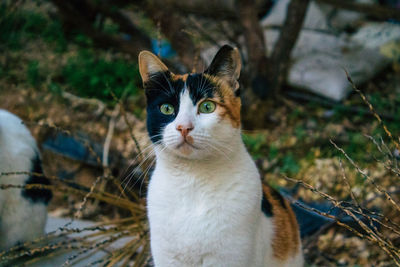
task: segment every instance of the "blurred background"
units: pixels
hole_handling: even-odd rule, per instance
[[[11,111],[23,119],[39,143],[46,175],[51,177],[55,196],[49,207],[50,218],[71,218],[108,226],[101,231],[95,226],[68,245],[58,243],[29,245],[43,248],[26,254],[13,250],[0,253],[0,260],[8,262],[22,257],[28,266],[61,251],[71,252],[63,264],[80,266],[83,257],[94,266],[150,266],[145,209],[146,180],[154,162],[145,127],[145,99],[138,70],[137,57],[140,51],[149,50],[156,54],[176,73],[202,72],[222,44],[229,44],[239,48],[243,61],[241,77],[243,140],[258,166],[264,181],[281,191],[294,204],[302,229],[303,243],[307,264],[311,266],[392,266],[400,264],[399,168],[400,146],[400,0],[226,0],[220,1],[136,0],[3,0],[0,4],[0,108]],[[62,228],[50,238],[59,238],[61,234],[74,232]],[[102,257],[90,258],[91,253],[106,249]],[[121,233],[130,240],[120,241]]]

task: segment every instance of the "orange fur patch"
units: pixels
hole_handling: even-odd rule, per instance
[[[233,88],[231,88],[227,82],[214,76],[209,76],[211,75],[203,74],[207,79],[216,86],[216,94],[212,100],[218,104],[216,112],[218,113],[221,118],[225,119],[229,119],[233,127],[238,128],[240,127],[240,116],[241,102],[240,97],[236,97]]]
[[[277,259],[281,260],[285,260],[291,257],[293,257],[298,253],[300,246],[300,240],[299,227],[294,213],[289,204],[288,200],[283,200],[283,201],[276,196],[277,192],[274,192],[272,188],[266,185],[263,185],[263,192],[265,197],[270,203],[272,207],[272,211],[273,215],[271,218],[275,227],[275,231],[274,236],[272,242],[273,254]]]
[[[173,74],[171,78],[173,81],[182,80],[184,82],[187,80],[188,76],[188,74],[179,75],[177,74]]]

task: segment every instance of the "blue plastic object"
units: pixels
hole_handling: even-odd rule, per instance
[[[158,40],[154,39],[152,39],[152,52],[157,55],[160,53],[161,58],[171,58],[175,56],[176,54],[171,45],[167,40],[161,40],[161,46],[160,48]]]

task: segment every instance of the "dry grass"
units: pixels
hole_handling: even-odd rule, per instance
[[[138,167],[128,174],[129,180],[124,182],[138,181],[145,183],[152,163],[154,163],[153,154],[147,148],[142,151],[138,142],[133,133],[133,127],[128,119],[124,108],[120,108],[123,102],[118,100],[118,104],[111,115],[103,151],[103,159],[98,156],[87,140],[80,139],[102,168],[103,175],[97,176],[90,187],[80,184],[78,188],[76,183],[71,182],[56,176],[46,175],[51,181],[52,185],[31,184],[27,185],[0,185],[0,190],[7,190],[13,188],[47,188],[52,190],[55,194],[72,195],[81,200],[68,223],[43,237],[33,241],[18,245],[5,251],[0,252],[0,263],[10,265],[23,263],[28,266],[41,260],[70,252],[73,252],[64,263],[63,266],[75,265],[99,251],[108,251],[102,259],[97,259],[88,266],[145,266],[150,262],[148,228],[146,214],[145,202],[137,192],[133,191],[117,177],[111,175],[112,171],[108,165],[108,153],[114,130],[116,117],[121,115],[128,127],[130,134],[136,145],[137,156],[131,164]],[[94,223],[89,227],[79,229],[70,227],[75,220],[82,218],[86,209],[89,209],[91,214],[98,211],[99,206],[111,206],[118,209],[124,215],[113,218],[108,218],[102,222]],[[68,135],[73,136],[70,130],[64,129],[52,123],[45,123],[27,122],[28,125],[48,129]],[[1,173],[1,175],[30,175],[34,174],[24,171]],[[77,237],[73,237],[77,233],[81,234]],[[140,168],[140,175],[136,174]],[[114,245],[120,241],[119,246]],[[39,176],[44,174],[34,173]]]
[[[375,146],[381,157],[375,157],[376,163],[381,166],[391,174],[387,177],[372,176],[370,170],[361,168],[359,164],[353,160],[349,154],[332,140],[329,140],[333,146],[342,156],[350,167],[346,171],[341,159],[339,161],[342,183],[347,191],[346,193],[341,192],[342,198],[323,191],[303,180],[284,177],[288,181],[296,183],[306,190],[316,195],[317,199],[329,201],[332,206],[341,210],[342,214],[334,216],[329,213],[310,208],[292,199],[294,204],[325,217],[332,219],[332,223],[321,228],[319,232],[304,242],[305,252],[309,261],[319,264],[332,265],[341,264],[325,252],[330,251],[332,255],[339,250],[335,246],[335,237],[343,234],[332,233],[328,242],[322,240],[326,231],[337,224],[347,230],[344,235],[349,239],[357,237],[361,240],[366,241],[372,246],[385,253],[387,257],[380,255],[375,264],[382,266],[393,265],[400,266],[400,223],[398,217],[400,210],[399,194],[394,188],[400,177],[400,169],[397,157],[393,151],[400,151],[399,143],[384,123],[379,115],[363,93],[356,87],[348,74],[346,73],[350,83],[368,107],[387,135],[387,142],[382,138],[378,140],[371,136],[365,135]],[[350,171],[363,178],[362,190],[356,189],[347,176]],[[351,225],[342,222],[343,215],[351,217],[355,223]],[[357,245],[372,250],[371,246],[367,248],[362,241],[357,241]],[[347,248],[348,258],[356,248]],[[372,265],[367,260],[364,265]]]

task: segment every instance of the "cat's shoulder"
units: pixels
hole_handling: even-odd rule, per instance
[[[18,144],[29,146],[32,150],[32,156],[35,156],[37,150],[36,143],[29,130],[25,125],[23,121],[17,116],[6,110],[0,109],[0,143],[3,149],[8,147],[9,148],[13,147],[18,148]]]

